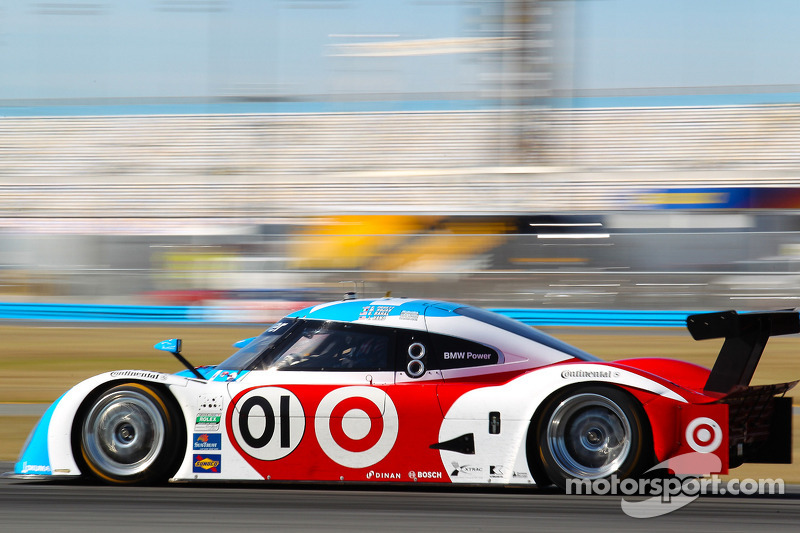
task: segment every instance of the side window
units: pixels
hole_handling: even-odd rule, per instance
[[[329,322],[308,322],[299,333],[287,345],[282,348],[271,367],[279,370],[306,371],[366,371],[391,370],[393,366],[390,338],[391,330],[384,328]]]
[[[460,368],[466,368],[489,365],[498,363],[499,359],[498,352],[494,349],[478,343],[455,337],[437,334],[432,334],[431,338],[436,357],[439,361],[440,366],[443,370]]]

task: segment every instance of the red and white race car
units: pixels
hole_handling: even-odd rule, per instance
[[[232,480],[408,483],[413,482],[566,486],[568,480],[638,476],[662,461],[691,452],[714,458],[719,474],[744,462],[791,462],[791,399],[783,396],[795,383],[753,387],[749,383],[768,336],[800,332],[797,311],[739,314],[733,311],[689,316],[688,327],[695,339],[726,338],[713,370],[681,361],[653,358],[606,362],[524,324],[483,309],[461,304],[385,297],[377,300],[351,299],[314,306],[286,316],[257,337],[237,343],[242,348],[217,366],[194,368],[180,355],[180,341],[165,341],[155,347],[174,353],[190,369],[174,374],[135,370],[112,371],[90,378],[65,393],[47,411],[25,445],[12,477],[86,475],[112,484]]]

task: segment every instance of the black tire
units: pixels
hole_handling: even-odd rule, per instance
[[[100,391],[84,403],[73,425],[73,451],[82,471],[101,481],[113,484],[138,484],[142,485],[163,483],[175,474],[185,449],[185,426],[171,397],[152,386],[141,383],[129,382]]]
[[[542,476],[562,489],[567,488],[567,481],[571,479],[600,479],[615,476],[621,479],[637,476],[653,464],[652,438],[647,418],[639,402],[625,391],[611,386],[601,385],[582,385],[556,393],[544,405],[535,421],[536,460],[532,461],[531,469],[538,484]]]

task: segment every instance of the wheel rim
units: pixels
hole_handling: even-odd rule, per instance
[[[547,443],[554,460],[569,477],[588,479],[602,478],[617,472],[628,456],[631,448],[631,428],[627,416],[615,402],[603,396],[595,394],[579,394],[563,401],[557,406],[549,420],[547,434]]]
[[[104,473],[119,477],[133,476],[143,472],[155,462],[164,444],[165,436],[165,428],[162,414],[149,398],[143,394],[135,391],[119,391],[103,397],[96,402],[88,414],[83,425],[82,434],[83,447],[89,463]]]

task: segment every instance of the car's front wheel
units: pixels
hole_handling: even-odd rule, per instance
[[[183,424],[173,403],[166,395],[155,388],[141,383],[124,383],[101,392],[83,406],[73,428],[73,447],[79,461],[88,473],[101,480],[111,483],[121,483],[152,484],[164,481],[174,474],[180,460],[185,442]]]
[[[625,391],[609,386],[598,385],[572,388],[554,396],[545,404],[537,423],[536,440],[538,447],[539,465],[549,480],[564,490],[569,479],[593,480],[615,476],[621,479],[639,474],[649,465],[653,456],[649,429],[644,412],[639,403]]]

